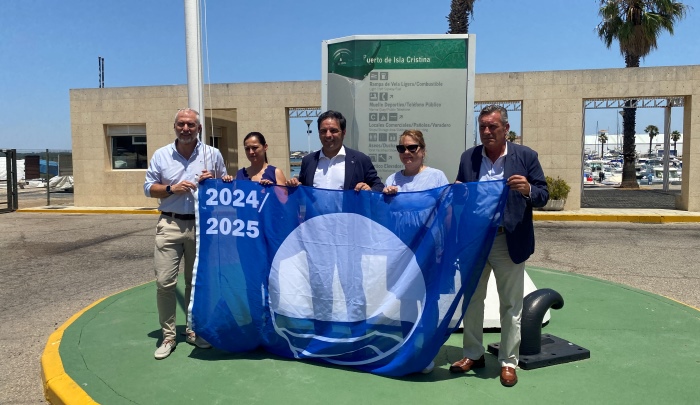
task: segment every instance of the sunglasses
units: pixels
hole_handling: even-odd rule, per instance
[[[407,150],[412,153],[414,153],[418,151],[420,147],[421,146],[417,144],[413,144],[411,145],[405,145],[407,146],[401,145],[396,145],[396,148],[399,153],[403,153]]]

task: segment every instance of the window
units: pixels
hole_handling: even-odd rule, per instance
[[[147,150],[146,125],[111,125],[107,127],[107,135],[110,139],[112,169],[146,169],[148,164],[147,157]]]
[[[208,141],[209,145],[215,148],[219,149],[220,147],[220,142],[222,135],[223,131],[222,127],[213,127],[212,130],[211,134],[209,134],[209,139]]]

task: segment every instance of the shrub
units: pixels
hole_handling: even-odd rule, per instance
[[[546,180],[549,193],[549,198],[553,200],[565,200],[568,196],[571,189],[569,185],[566,182],[566,181],[558,177],[554,180],[552,177],[546,176]]]

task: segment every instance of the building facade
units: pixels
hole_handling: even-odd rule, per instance
[[[582,185],[582,164],[585,103],[590,100],[609,99],[625,100],[637,98],[681,98],[683,102],[683,173],[681,194],[675,203],[678,210],[700,211],[700,181],[694,181],[700,170],[692,164],[700,155],[700,145],[693,142],[693,133],[700,133],[700,66],[676,66],[668,67],[476,74],[475,103],[518,102],[522,107],[522,142],[538,152],[546,175],[564,178],[573,187],[564,209],[575,210],[580,208]],[[174,140],[173,124],[176,110],[187,105],[187,89],[185,85],[116,88],[76,89],[70,90],[70,101],[75,194],[73,203],[77,206],[114,207],[156,207],[156,200],[144,197],[142,189],[148,161],[156,149]],[[207,131],[206,142],[220,148],[231,174],[248,163],[241,145],[243,136],[254,130],[264,134],[269,145],[268,156],[270,163],[289,173],[289,109],[321,106],[321,81],[284,82],[212,84],[206,98],[209,104],[202,118]]]

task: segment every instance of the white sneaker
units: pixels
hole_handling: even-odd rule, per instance
[[[188,343],[196,346],[203,349],[210,349],[212,346],[203,338],[197,335],[194,332],[189,334],[186,337],[186,342]]]
[[[422,370],[421,371],[422,374],[428,374],[432,372],[434,368],[435,364],[434,361],[431,361],[429,365]]]
[[[176,342],[173,340],[164,340],[161,345],[154,353],[154,357],[158,360],[167,358],[176,347]]]

